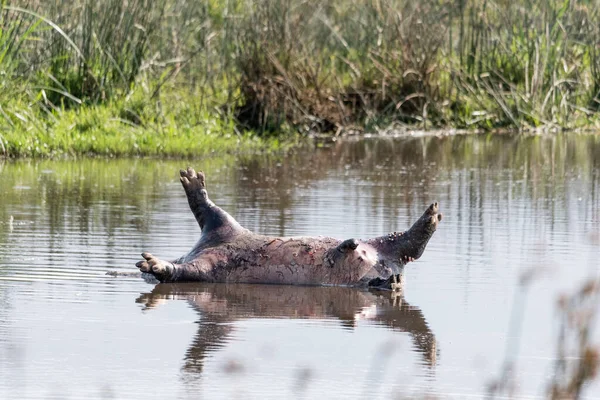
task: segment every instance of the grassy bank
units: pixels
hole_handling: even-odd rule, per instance
[[[422,129],[434,128],[491,129],[600,129],[600,5],[597,0],[504,1],[472,0],[446,1],[368,0],[353,2],[338,0],[236,0],[199,2],[188,0],[45,0],[3,0],[0,27],[0,152],[11,156],[94,153],[119,155],[132,154],[204,154],[216,151],[254,150],[275,147],[313,131],[338,133],[347,130],[377,130],[391,125]]]
[[[123,156],[168,156],[175,157],[204,156],[216,153],[245,153],[280,150],[295,144],[298,138],[288,133],[283,139],[276,137],[263,137],[248,131],[242,132],[236,127],[232,119],[223,118],[217,113],[211,113],[205,110],[192,113],[179,112],[171,107],[166,113],[155,110],[135,112],[129,108],[132,102],[125,100],[113,100],[100,104],[94,104],[59,110],[43,115],[33,107],[29,106],[18,111],[6,110],[8,125],[0,135],[0,153],[12,157],[53,157],[82,155]],[[194,99],[187,99],[175,104],[183,104]]]

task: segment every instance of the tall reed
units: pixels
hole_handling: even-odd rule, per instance
[[[555,129],[599,126],[600,84],[600,2],[596,0],[516,0],[425,0],[418,2],[403,0],[233,0],[200,2],[189,0],[18,0],[2,3],[0,54],[5,115],[0,115],[0,128],[10,129],[11,124],[29,124],[27,129],[45,129],[60,117],[62,110],[116,102],[125,104],[115,117],[136,125],[161,127],[169,119],[195,125],[208,113],[226,121],[235,120],[237,130],[278,133],[282,129],[337,132],[348,129],[380,129],[392,124],[422,128],[439,127],[478,128]],[[22,118],[5,111],[13,107]]]

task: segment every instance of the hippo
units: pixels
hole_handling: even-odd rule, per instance
[[[442,214],[438,212],[438,202],[431,204],[420,218],[407,230],[365,240],[351,238],[343,240],[329,237],[276,237],[260,235],[242,227],[232,216],[213,203],[208,197],[204,172],[189,168],[180,171],[180,180],[186,193],[189,205],[201,229],[201,237],[189,253],[174,261],[162,260],[147,252],[142,253],[143,260],[135,264],[141,272],[153,275],[159,282],[214,282],[280,284],[302,285],[389,286],[393,289],[398,289],[402,282],[402,274],[406,264],[421,257],[428,242],[442,219]]]

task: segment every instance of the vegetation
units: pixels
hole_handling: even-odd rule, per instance
[[[201,2],[188,0],[0,0],[0,152],[10,156],[70,153],[133,154],[204,154],[208,152],[276,147],[300,133],[382,129],[390,125],[415,128],[546,129],[599,128],[600,97],[600,5],[597,0],[549,0],[544,2],[492,0],[366,0],[355,2],[340,0],[209,0]]]

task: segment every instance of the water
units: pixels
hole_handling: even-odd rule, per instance
[[[487,394],[489,384],[500,377],[505,360],[514,361],[517,398],[543,397],[552,374],[558,333],[557,298],[572,291],[588,278],[598,276],[600,249],[600,137],[571,135],[543,137],[476,136],[367,139],[332,143],[286,156],[227,157],[187,161],[143,160],[17,161],[0,165],[0,399],[43,398],[273,398],[282,396],[294,398],[391,398],[432,395],[441,398],[481,398]],[[142,250],[168,259],[180,256],[193,245],[200,233],[178,181],[178,169],[189,164],[206,172],[210,197],[247,228],[271,235],[329,235],[342,238],[374,236],[408,227],[432,201],[438,200],[445,217],[422,258],[406,269],[406,288],[402,298],[345,288],[314,288],[249,285],[151,285],[134,276],[105,276],[106,271],[132,272]],[[587,398],[600,398],[600,385],[596,383],[585,390]],[[532,285],[519,286],[520,277],[534,271]],[[592,338],[600,343],[598,328]]]

